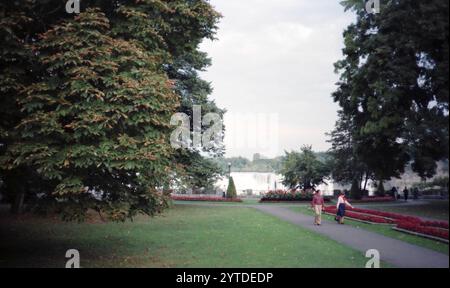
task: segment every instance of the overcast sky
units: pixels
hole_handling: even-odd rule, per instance
[[[242,156],[251,158],[254,153],[261,153],[269,157],[282,155],[284,150],[297,150],[304,144],[312,144],[314,150],[323,151],[329,148],[325,134],[333,129],[337,116],[338,107],[331,98],[331,94],[335,89],[338,75],[334,74],[333,63],[342,58],[343,39],[342,32],[354,19],[354,15],[350,12],[345,13],[338,0],[210,0],[211,4],[223,15],[219,28],[216,41],[207,41],[201,45],[201,50],[207,52],[212,59],[212,65],[201,77],[211,82],[214,89],[212,97],[221,108],[225,108],[228,112],[225,122],[227,129],[225,141],[227,148],[227,156]],[[272,125],[264,136],[258,133],[258,142],[265,143],[269,134],[270,148],[250,144],[238,145],[232,140],[247,135],[252,128],[247,126],[245,120],[236,120],[236,115],[258,115]]]

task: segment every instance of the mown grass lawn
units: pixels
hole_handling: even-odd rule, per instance
[[[154,218],[140,217],[131,222],[117,224],[113,223],[63,223],[55,219],[46,219],[29,216],[18,218],[2,215],[0,222],[0,267],[65,267],[65,250],[79,249],[82,267],[359,267],[363,268],[367,260],[361,253],[325,237],[301,228],[250,208],[242,207],[198,207],[187,205],[176,205],[162,216]]]
[[[408,234],[393,230],[390,225],[379,225],[367,224],[360,222],[346,219],[346,225],[350,225],[354,227],[359,229],[363,229],[378,233],[383,235],[389,237],[427,248],[449,255],[449,245],[441,242],[428,239]],[[297,212],[309,215],[314,215],[313,211],[307,206],[303,206],[299,207],[292,207],[291,209]],[[323,215],[324,219],[334,222],[334,216],[328,215]],[[396,209],[391,211],[399,213]]]
[[[261,203],[259,199],[251,198],[244,198],[243,197],[242,202],[229,202],[207,201],[173,201],[177,204],[182,204],[203,205],[227,205],[231,206],[262,205],[270,205],[285,206],[289,206],[303,204],[309,204],[310,202],[311,201],[299,202],[269,202]]]

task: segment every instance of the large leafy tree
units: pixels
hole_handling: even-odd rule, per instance
[[[169,124],[171,116],[177,106],[177,98],[166,75],[161,71],[158,56],[150,53],[130,41],[112,38],[108,35],[109,21],[98,9],[88,9],[75,18],[52,28],[41,36],[41,40],[33,48],[38,55],[40,64],[46,67],[47,72],[41,80],[26,87],[24,92],[26,97],[19,102],[26,115],[17,127],[21,135],[21,141],[10,145],[4,164],[13,166],[22,165],[34,168],[45,179],[53,180],[56,184],[52,195],[61,205],[65,216],[69,219],[82,217],[89,207],[107,213],[114,220],[122,220],[139,212],[151,214],[160,209],[160,203],[165,202],[156,188],[163,186],[165,177],[170,167],[171,148],[166,138],[170,128]]]
[[[10,1],[0,3],[0,123],[0,156],[5,153],[10,144],[16,142],[19,137],[15,128],[21,120],[24,114],[19,108],[18,103],[22,96],[21,92],[24,87],[39,77],[38,69],[32,51],[24,44],[33,41],[33,36],[35,27],[33,19],[30,16],[32,5],[31,1]],[[30,197],[39,189],[44,192],[49,188],[46,181],[42,180],[37,173],[28,167],[24,166],[18,166],[11,169],[5,169],[5,165],[0,165],[0,174],[2,185],[2,190],[6,199],[12,202],[12,213],[20,212],[25,196]]]
[[[188,115],[191,120],[191,132],[203,132],[210,126],[202,126],[200,131],[194,131],[194,119],[193,115],[194,105],[201,107],[201,112],[203,116],[209,113],[216,113],[222,117],[225,112],[207,97],[212,93],[211,85],[199,77],[199,71],[203,71],[212,64],[206,53],[199,51],[199,44],[205,39],[214,39],[217,22],[221,16],[210,5],[207,1],[199,0],[191,1],[177,0],[175,1],[143,1],[142,3],[121,7],[117,10],[122,12],[122,16],[115,20],[118,25],[114,30],[116,34],[126,38],[132,37],[139,40],[148,49],[160,48],[165,52],[166,60],[164,67],[167,74],[174,82],[176,91],[180,101],[180,105],[177,111]],[[224,146],[220,145],[207,148],[195,147],[176,151],[172,159],[181,169],[175,174],[178,180],[182,180],[182,186],[190,186],[194,189],[210,186],[211,179],[215,179],[219,167],[206,157],[217,157],[223,155]],[[142,33],[143,27],[149,27],[159,34],[159,39],[154,39]],[[194,174],[197,179],[195,184],[190,180]],[[142,14],[148,16],[143,18]]]
[[[341,116],[351,120],[355,128],[352,134],[355,153],[358,157],[375,175],[378,180],[385,180],[401,174],[407,164],[412,163],[412,167],[423,179],[435,175],[437,160],[448,159],[448,68],[449,64],[448,31],[448,1],[433,0],[424,2],[411,0],[389,1],[381,1],[381,9],[379,14],[366,13],[363,1],[349,0],[343,2],[347,9],[353,9],[357,14],[357,22],[348,27],[344,34],[345,38],[344,59],[335,64],[336,68],[342,75],[337,90],[333,95],[334,99],[342,108]]]
[[[301,188],[302,189],[313,189],[318,185],[324,183],[325,178],[329,176],[330,171],[326,164],[318,159],[311,146],[303,146],[300,152],[293,151],[291,152],[286,152],[286,154],[282,160],[280,173],[283,175],[283,184],[293,189]]]
[[[158,114],[174,110],[162,111],[173,103],[157,101],[166,94],[164,88],[174,92],[180,104],[176,111],[189,111],[189,105],[200,104],[204,111],[221,111],[207,97],[211,90],[209,84],[200,79],[197,72],[210,65],[206,55],[198,51],[198,44],[205,38],[213,38],[220,15],[204,0],[183,0],[163,1],[145,0],[141,1],[127,0],[81,0],[83,13],[91,7],[98,9],[108,21],[109,28],[102,27],[102,34],[112,41],[122,41],[137,51],[150,55],[151,60],[146,64],[137,56],[138,63],[127,64],[133,82],[138,75],[132,75],[136,65],[152,65],[148,71],[160,77],[158,83],[152,83],[142,80],[138,87],[125,87],[131,82],[121,82],[118,92],[124,101],[132,96],[131,89],[142,89],[154,97],[153,103],[143,103],[142,109],[147,112],[146,116],[136,116],[126,121],[135,121],[142,124],[150,122],[149,130],[154,125],[166,125],[166,114],[161,118]],[[60,183],[58,179],[49,180],[42,170],[30,165],[30,159],[13,159],[14,155],[25,152],[15,149],[19,147],[25,147],[22,138],[30,137],[22,130],[30,128],[23,124],[20,129],[15,129],[18,124],[38,113],[51,113],[56,106],[49,103],[44,99],[37,101],[22,91],[34,92],[30,87],[37,89],[37,84],[47,83],[53,90],[59,83],[76,83],[79,88],[84,85],[95,89],[86,91],[84,97],[93,100],[113,86],[86,77],[99,72],[88,65],[75,62],[84,78],[72,79],[62,67],[52,70],[47,67],[57,64],[55,59],[44,59],[40,51],[49,48],[42,46],[47,39],[38,37],[53,27],[53,31],[60,31],[60,26],[73,20],[74,16],[65,12],[65,0],[19,0],[0,3],[0,11],[2,22],[0,34],[3,40],[0,47],[2,57],[0,62],[2,87],[1,99],[0,146],[4,161],[14,161],[0,167],[0,175],[16,196],[34,187],[37,191],[51,196]],[[156,160],[162,162],[169,160],[172,167],[184,159],[175,151],[167,151]],[[65,52],[66,47],[60,47],[60,52],[55,45],[52,53],[68,53],[70,57],[90,58],[91,48],[85,48],[79,55],[77,51]],[[106,124],[98,131],[94,132],[96,125],[90,125],[86,129],[94,133],[106,134],[105,138],[114,137],[121,130],[112,129],[115,133],[105,133],[110,127]],[[130,216],[140,210],[126,200],[122,202],[125,213],[120,214]],[[156,174],[161,179],[148,187],[152,188],[173,178],[174,173],[167,173],[160,175]],[[111,55],[112,62],[107,64],[102,72],[107,73],[107,67],[117,67],[118,55]],[[127,183],[132,175],[120,173],[120,177],[124,177],[124,182],[116,178],[116,182]],[[92,166],[92,175],[103,169],[103,163],[95,163],[100,167]],[[78,167],[73,168],[66,169],[67,174],[78,175]],[[39,133],[58,133],[57,124],[50,127],[56,131],[39,131]],[[77,39],[73,30],[67,32],[67,38]],[[140,137],[140,131],[130,131],[130,137]],[[191,151],[193,158],[197,160],[201,151]],[[91,22],[95,29],[90,31],[93,35],[101,30]],[[73,215],[82,215],[85,211],[84,207]],[[65,92],[78,87],[63,87]],[[114,77],[114,74],[103,74],[104,78]],[[153,148],[163,150],[164,143]],[[168,88],[167,77],[174,85]],[[85,42],[93,47],[97,45],[93,42]],[[184,169],[189,169],[191,165],[183,165]],[[135,196],[141,191],[133,190]],[[155,133],[151,136],[156,139],[158,135]],[[117,117],[109,121],[119,121]],[[92,162],[96,162],[99,158],[94,158]],[[84,35],[91,41],[91,36]],[[112,103],[105,102],[106,107]],[[33,99],[34,104],[27,102]],[[44,91],[54,93],[55,90]],[[219,148],[215,153],[221,153]],[[124,143],[128,140],[121,138]]]

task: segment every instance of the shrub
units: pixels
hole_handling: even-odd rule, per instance
[[[232,199],[237,198],[237,194],[236,189],[233,178],[231,177],[229,177],[229,182],[226,195],[227,198]]]
[[[239,198],[232,198],[214,197],[212,196],[208,197],[204,197],[196,196],[198,197],[192,196],[185,196],[173,195],[170,197],[174,200],[179,201],[199,201],[218,202],[241,202],[243,201]]]
[[[270,202],[291,201],[295,201],[299,202],[308,201],[312,201],[313,196],[313,192],[312,191],[308,192],[301,190],[302,191],[290,190],[292,191],[279,190],[273,191],[271,190],[264,194],[262,198],[261,197],[261,202]],[[324,196],[324,198],[325,202],[329,202],[331,200],[330,197]]]

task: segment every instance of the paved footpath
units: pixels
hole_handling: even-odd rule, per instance
[[[336,223],[328,221],[323,221],[323,226],[314,226],[312,217],[291,211],[288,207],[284,207],[267,205],[254,205],[249,207],[251,207],[289,222],[321,234],[364,253],[370,249],[376,249],[380,252],[381,260],[400,268],[449,268],[449,256],[429,249],[424,248],[391,238],[369,231],[355,228],[349,225],[340,225]]]

